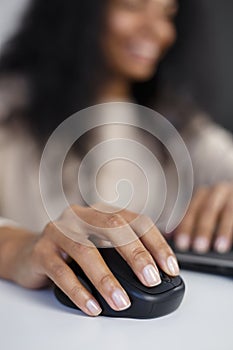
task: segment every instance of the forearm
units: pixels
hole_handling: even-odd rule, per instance
[[[15,281],[16,271],[18,263],[17,263],[20,256],[27,245],[29,241],[33,241],[37,238],[35,234],[24,229],[16,227],[0,227],[0,278],[2,278],[10,280]]]

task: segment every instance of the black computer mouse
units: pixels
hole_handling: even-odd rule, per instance
[[[109,306],[84,273],[76,262],[72,260],[69,265],[83,285],[89,290],[99,303],[102,309],[101,315],[112,317],[134,318],[143,319],[155,318],[169,314],[178,308],[184,296],[185,286],[183,281],[180,276],[174,277],[170,277],[160,270],[160,274],[162,283],[154,287],[147,287],[142,284],[129,266],[114,248],[101,248],[99,250],[104,259],[111,270],[122,286],[126,291],[131,301],[131,305],[128,309],[120,311],[115,311]],[[55,289],[55,294],[58,300],[67,306],[78,309],[76,305],[56,286]]]

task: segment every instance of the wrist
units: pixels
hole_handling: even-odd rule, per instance
[[[36,239],[36,234],[32,232],[26,230],[13,227],[1,227],[0,230],[0,277],[8,280],[15,281],[15,276],[17,276],[17,270],[20,264],[20,260],[24,258],[22,253],[25,249],[28,244]]]

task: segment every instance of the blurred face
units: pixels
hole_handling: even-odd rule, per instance
[[[120,75],[130,80],[147,80],[155,73],[157,65],[168,48],[174,43],[176,35],[173,19],[177,11],[177,4],[176,0],[109,0],[106,16],[107,25],[102,43],[107,64],[113,74]]]

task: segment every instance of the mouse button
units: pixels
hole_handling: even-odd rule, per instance
[[[145,288],[147,292],[147,293],[152,294],[160,294],[168,291],[174,288],[174,287],[172,283],[164,282],[162,281],[160,284],[154,287],[145,287]]]
[[[172,277],[171,279],[171,283],[176,287],[180,285],[182,281],[180,277],[181,276],[175,276],[177,277]]]
[[[118,253],[115,249],[109,248],[100,249],[102,255],[105,261],[112,272],[116,277],[124,288],[124,281],[130,284],[131,286],[148,294],[159,294],[165,292],[174,288],[174,285],[170,282],[163,282],[155,287],[147,287],[143,285],[130,267],[122,257]]]
[[[163,271],[160,269],[159,270],[160,276],[162,281],[166,283],[171,283],[175,287],[179,286],[181,282],[181,280],[180,276],[175,276],[173,277],[168,275]]]
[[[174,287],[172,283],[165,282],[164,283],[162,279],[162,283],[154,287],[148,287],[144,285],[140,282],[138,278],[130,267],[119,255],[114,252],[112,255],[112,259],[106,259],[109,267],[112,272],[118,280],[122,285],[124,288],[124,281],[131,285],[131,287],[135,288],[141,291],[145,292],[149,294],[159,294],[172,289]]]
[[[124,282],[131,285],[131,287],[135,288],[145,293],[153,295],[163,293],[174,288],[173,284],[171,283],[166,283],[162,282],[158,285],[154,287],[148,287],[144,285],[139,281],[137,277],[133,272],[126,274],[127,273],[121,274],[120,275],[118,270],[115,274],[116,277],[122,285],[124,287],[125,287]]]
[[[171,282],[171,278],[163,271],[159,269],[159,273],[162,281],[165,282]]]

